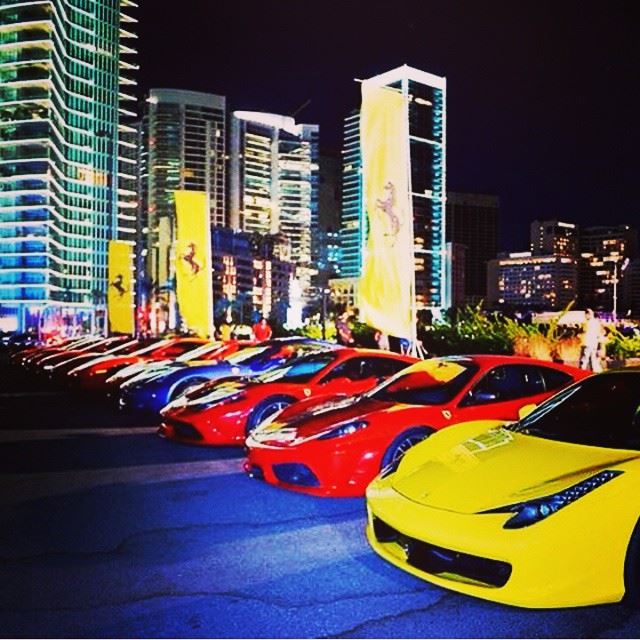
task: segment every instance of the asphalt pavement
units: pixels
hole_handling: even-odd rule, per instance
[[[198,448],[164,441],[156,436],[154,422],[124,415],[100,399],[49,390],[2,368],[0,372],[0,637],[68,637],[371,638],[484,637],[543,638],[632,638],[640,636],[640,613],[618,605],[542,611],[508,607],[463,596],[430,585],[387,564],[370,550],[364,536],[364,499],[321,499],[287,492],[248,478],[241,471],[241,448]]]

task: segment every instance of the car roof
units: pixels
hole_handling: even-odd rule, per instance
[[[459,361],[468,363],[473,362],[482,365],[489,366],[499,364],[522,364],[552,366],[570,366],[563,363],[533,358],[526,356],[495,354],[469,354],[465,355],[460,355],[440,356],[436,359],[452,361]]]

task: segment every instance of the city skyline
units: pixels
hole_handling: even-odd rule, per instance
[[[200,2],[179,14],[172,13],[171,47],[167,47],[167,33],[152,19],[165,2],[139,3],[140,91],[163,86],[225,94],[232,109],[248,109],[292,115],[299,121],[320,123],[320,146],[323,153],[339,153],[343,118],[359,104],[360,85],[353,79],[371,76],[405,63],[446,77],[449,89],[448,122],[448,177],[452,190],[497,194],[501,201],[501,249],[526,249],[528,224],[534,219],[557,217],[585,226],[614,223],[633,224],[638,207],[633,178],[639,167],[630,134],[640,98],[629,84],[638,57],[634,50],[634,23],[626,6],[602,11],[572,1],[553,8],[553,15],[530,3],[516,6],[500,2],[442,6],[429,2],[402,1],[391,11],[381,2],[351,3],[332,12],[326,4],[306,3],[304,13],[282,0],[218,4],[214,13],[209,4]]]

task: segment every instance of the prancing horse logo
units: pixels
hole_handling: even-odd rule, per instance
[[[189,251],[181,256],[182,259],[190,265],[191,272],[194,277],[198,274],[201,269],[201,265],[196,259],[196,254],[197,248],[195,243],[192,242],[187,245],[189,249]]]
[[[380,198],[376,198],[376,208],[380,209],[387,216],[390,226],[390,232],[384,235],[391,236],[392,243],[392,247],[400,229],[400,221],[394,210],[395,202],[395,187],[391,181],[388,181],[384,187],[386,197],[384,199]]]
[[[115,278],[110,284],[118,293],[120,297],[123,297],[126,292],[126,289],[124,285],[124,278],[122,274],[118,274]]]

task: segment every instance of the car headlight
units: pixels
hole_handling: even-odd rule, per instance
[[[356,419],[345,422],[339,424],[318,436],[319,440],[331,439],[350,435],[358,431],[367,427],[369,423],[365,420],[361,419]]]
[[[570,487],[557,493],[547,496],[488,510],[480,513],[502,513],[511,512],[515,514],[503,524],[504,529],[514,529],[526,527],[536,523],[548,517],[564,507],[570,504],[623,473],[622,471],[612,470],[605,470]]]
[[[381,479],[385,478],[398,470],[400,463],[402,460],[403,456],[400,455],[394,459],[391,463],[383,468],[380,472],[378,476]]]

